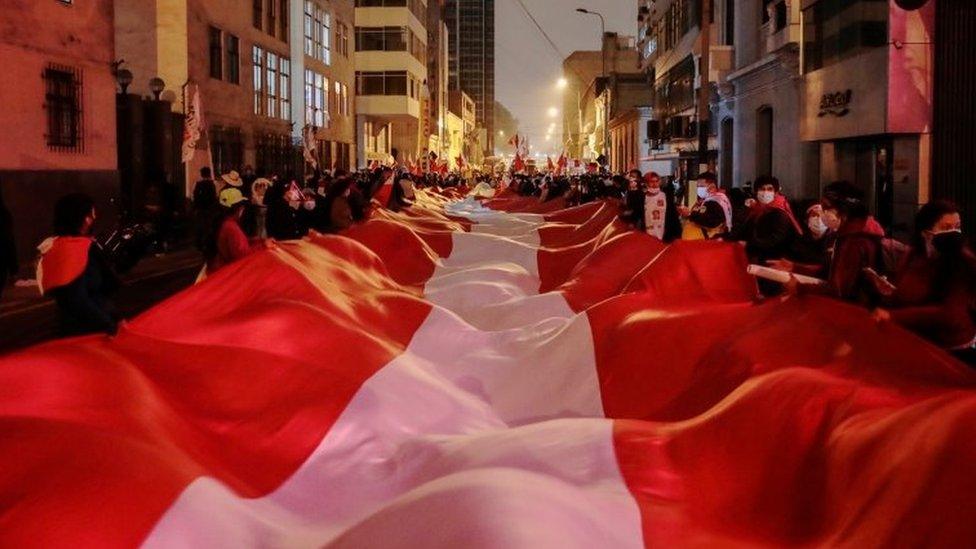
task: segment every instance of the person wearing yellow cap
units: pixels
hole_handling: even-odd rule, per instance
[[[253,242],[249,240],[241,226],[241,221],[249,202],[237,187],[229,187],[222,190],[219,195],[219,202],[222,209],[222,214],[215,226],[205,250],[205,255],[207,262],[206,272],[207,276],[211,276],[221,268],[242,258],[262,247],[263,242],[259,240]]]

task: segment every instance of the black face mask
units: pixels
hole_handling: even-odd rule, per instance
[[[965,243],[962,231],[948,231],[933,235],[932,240],[932,247],[941,255],[956,255],[960,253]]]

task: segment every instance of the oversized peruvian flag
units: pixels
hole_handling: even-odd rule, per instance
[[[281,243],[239,261],[134,319],[116,337],[92,336],[54,342],[0,358],[0,547],[630,548],[649,547],[969,547],[976,538],[976,376],[947,354],[893,325],[877,323],[862,309],[817,296],[759,301],[741,245],[710,242],[678,242],[670,246],[620,224],[618,204],[604,201],[567,209],[562,198],[543,202],[505,192],[488,202],[417,189],[415,206],[398,213],[378,209],[369,221],[334,235]]]

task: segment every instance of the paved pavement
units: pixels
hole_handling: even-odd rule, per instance
[[[168,297],[191,285],[202,267],[202,260],[198,251],[192,249],[172,251],[165,255],[149,257],[140,262],[130,273],[123,277],[125,283],[112,300],[125,318],[130,318]],[[55,306],[52,300],[40,296],[36,286],[24,287],[7,286],[0,301],[0,354],[56,338],[57,318]]]

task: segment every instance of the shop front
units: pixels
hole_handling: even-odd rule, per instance
[[[906,237],[912,229],[912,221],[918,206],[929,199],[931,109],[931,41],[926,24],[927,10],[906,12],[892,4],[877,12],[878,3],[861,1],[843,11],[833,14],[834,2],[806,2],[804,12],[805,34],[819,38],[804,43],[804,88],[800,135],[804,141],[819,145],[821,187],[833,181],[846,180],[858,185],[865,193],[873,214],[895,237]],[[832,35],[824,34],[840,20],[849,20],[853,15],[860,17],[854,39],[842,32]]]

